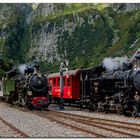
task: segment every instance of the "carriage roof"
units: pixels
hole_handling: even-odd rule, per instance
[[[78,74],[80,71],[80,69],[75,69],[77,70],[72,70],[68,71],[68,74],[67,72],[63,72],[63,76],[66,76],[67,74],[70,75],[74,75],[74,76]],[[49,74],[47,77],[48,78],[59,77],[60,75],[59,71],[58,73]]]

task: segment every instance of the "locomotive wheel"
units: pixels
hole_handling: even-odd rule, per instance
[[[94,112],[96,108],[95,104],[93,104],[91,103],[88,108],[90,112],[91,111],[92,112],[93,110]]]
[[[123,109],[121,105],[117,105],[116,108],[116,113],[119,115],[123,114]]]
[[[102,105],[105,103],[101,102],[98,102],[97,109],[98,112],[103,112],[107,113],[107,111],[105,105]]]
[[[31,102],[29,101],[28,102],[27,100],[26,105],[32,112],[34,110]]]
[[[71,100],[69,103],[69,106],[71,106]]]
[[[121,107],[119,109],[118,107],[116,111],[118,115],[122,115],[123,113],[123,111]]]
[[[133,117],[137,117],[138,116],[137,107],[136,106],[132,106],[132,115]]]

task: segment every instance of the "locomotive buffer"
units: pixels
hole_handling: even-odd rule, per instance
[[[60,67],[60,110],[64,110],[64,105],[63,92],[63,85],[64,87],[63,82],[63,73],[65,70],[68,75],[68,61],[66,60],[63,61],[65,62],[61,62]]]

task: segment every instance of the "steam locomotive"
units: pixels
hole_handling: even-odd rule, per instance
[[[34,67],[27,67],[24,72],[24,74],[19,73],[17,67],[8,72],[7,72],[6,76],[7,75],[5,79],[3,79],[3,99],[7,102],[13,105],[14,104],[20,106],[28,107],[31,110],[38,108],[37,109],[47,108],[48,107],[50,103],[49,100],[49,96],[48,92],[49,90],[47,78],[42,74],[39,71],[39,66],[35,64]]]
[[[131,115],[135,117],[138,116],[140,116],[140,54],[139,54],[135,56],[134,65],[134,67],[132,67],[131,63],[127,64],[124,64],[124,68],[120,70],[116,70],[115,72],[106,72],[101,74],[100,76],[90,79],[90,109],[92,110],[105,111],[103,112],[113,111],[117,112],[119,114]]]
[[[126,62],[122,64],[121,68],[120,68],[110,71],[102,65],[94,68],[73,70],[69,71],[68,76],[66,72],[64,72],[63,79],[64,86],[63,90],[63,94],[64,102],[67,103],[71,104],[72,103],[80,105],[80,107],[84,107],[89,109],[91,111],[113,112],[118,112],[116,113],[121,114],[130,115],[136,117],[136,116],[140,116],[140,53],[134,57],[133,63],[131,62]],[[48,80],[48,81],[51,87],[52,96],[53,100],[58,102],[59,104],[60,98],[60,89],[59,85],[60,75],[59,73],[54,73],[47,76]]]

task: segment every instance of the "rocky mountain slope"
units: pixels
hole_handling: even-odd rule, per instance
[[[140,42],[140,10],[139,8],[140,4],[60,4],[56,4],[50,3],[52,4],[0,4],[0,18],[1,16],[0,25],[0,50],[3,55],[3,59],[7,64],[12,63],[25,63],[35,61],[33,60],[39,61],[42,66],[43,72],[58,71],[60,62],[65,59],[69,60],[69,69],[72,69],[82,67],[92,67],[98,65],[102,61],[104,57],[110,57],[126,55],[130,56],[139,48]]]

